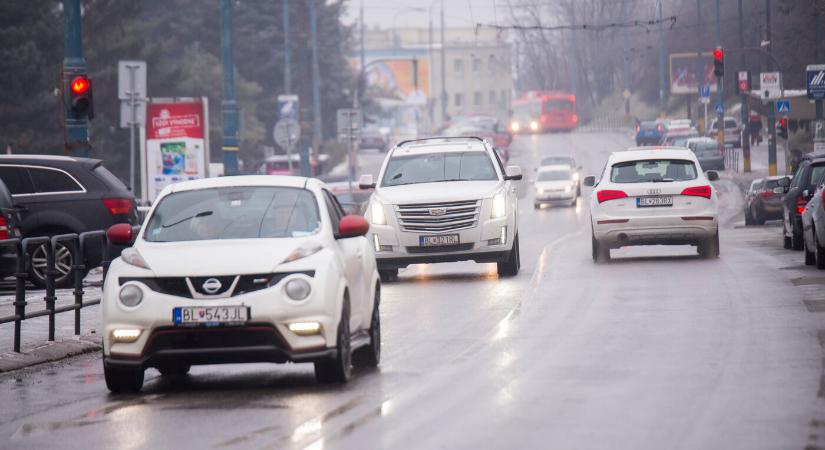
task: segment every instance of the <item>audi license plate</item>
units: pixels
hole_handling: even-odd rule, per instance
[[[673,196],[649,196],[647,197],[638,197],[636,202],[638,207],[668,207],[673,206]]]
[[[210,306],[208,307],[177,307],[173,309],[173,320],[176,325],[199,324],[215,323],[216,324],[239,324],[247,321],[250,314],[250,308],[246,306]]]
[[[459,234],[448,234],[450,235],[428,236],[419,236],[419,243],[421,247],[444,246],[455,245],[459,244]]]

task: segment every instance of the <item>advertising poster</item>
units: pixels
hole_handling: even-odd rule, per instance
[[[670,54],[670,90],[672,95],[697,95],[700,83],[709,86],[712,93],[716,93],[716,78],[714,74],[713,60],[711,53],[704,53],[700,55],[693,53],[687,53],[683,54]]]
[[[207,178],[209,164],[207,142],[205,138],[208,134],[205,110],[207,105],[200,99],[186,101],[152,101],[147,106],[145,159],[144,164],[146,186],[146,196],[149,201],[153,201],[164,187],[181,181]]]
[[[413,75],[413,59],[386,59],[372,61],[366,65],[365,71],[368,88],[379,97],[406,100],[421,94],[426,98],[429,92],[429,61],[423,58],[417,60],[417,78],[418,88],[416,93],[415,84],[416,80]]]

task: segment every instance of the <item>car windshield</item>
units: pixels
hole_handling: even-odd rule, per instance
[[[814,165],[811,167],[810,176],[808,183],[810,185],[814,185],[818,184],[822,177],[825,172],[825,165]]]
[[[640,127],[641,130],[657,130],[659,125],[655,122],[641,122]]]
[[[670,159],[657,159],[651,160],[630,161],[618,163],[612,166],[610,177],[611,182],[618,183],[666,182],[693,180],[697,178],[697,173],[696,168],[693,162],[688,160]]]
[[[545,103],[545,107],[547,111],[568,110],[572,110],[572,103],[568,100],[564,100],[560,99],[558,100],[549,100]]]
[[[538,176],[537,181],[560,181],[571,180],[571,172],[568,170],[547,170],[539,172]]]
[[[282,238],[306,236],[316,233],[321,226],[316,200],[310,191],[298,188],[276,187],[225,187],[186,191],[170,194],[160,201],[146,227],[144,239],[151,242],[169,242],[226,239]]]
[[[714,143],[701,143],[699,144],[695,144],[694,149],[696,153],[718,153],[718,144]]]
[[[473,151],[469,152],[455,152],[431,153],[394,157],[389,160],[382,182],[383,187],[422,183],[428,183],[454,181],[471,181],[498,180],[497,174],[490,158],[486,152],[480,151]]]
[[[666,143],[669,145],[680,147],[685,147],[688,139],[688,137],[684,136],[686,137],[671,137],[667,138]]]

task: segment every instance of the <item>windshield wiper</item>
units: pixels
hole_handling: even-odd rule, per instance
[[[651,179],[646,181],[656,183],[665,182],[673,182],[676,180],[672,179]]]
[[[213,211],[209,210],[207,211],[203,211],[191,216],[182,219],[176,222],[169,224],[165,224],[161,226],[164,228],[168,228],[190,220],[194,218],[197,218],[209,216],[213,214]]]

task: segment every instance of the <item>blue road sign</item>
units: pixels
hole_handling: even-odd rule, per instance
[[[708,85],[701,85],[699,89],[699,93],[700,97],[706,97],[704,98],[710,97],[710,86]]]
[[[789,114],[790,112],[790,101],[788,100],[778,100],[776,103],[776,110],[778,114]]]
[[[806,82],[808,99],[819,100],[825,98],[825,65],[808,65],[806,68]]]
[[[723,107],[722,103],[717,103],[715,107],[717,114],[723,114],[724,112],[724,105]]]

